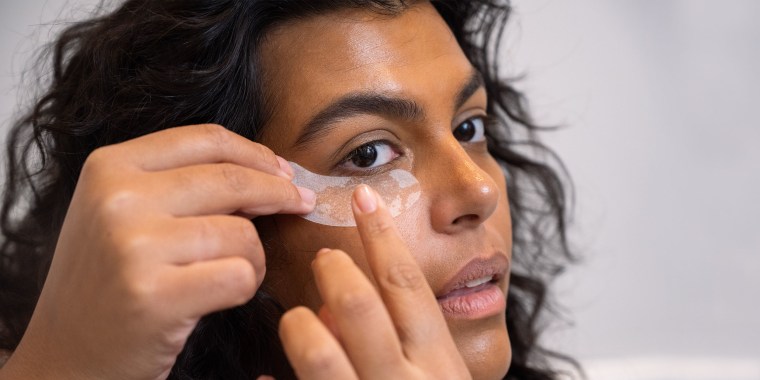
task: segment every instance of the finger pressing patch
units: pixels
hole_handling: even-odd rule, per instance
[[[295,176],[293,183],[298,186],[304,187],[312,190],[317,194],[316,205],[313,212],[302,216],[304,218],[312,222],[324,225],[343,227],[356,226],[351,206],[351,196],[357,185],[364,184],[371,186],[380,196],[386,204],[391,215],[395,218],[409,209],[419,200],[421,193],[421,187],[415,176],[411,172],[401,169],[395,169],[374,175],[362,176],[325,176],[311,172],[295,163],[291,162]]]

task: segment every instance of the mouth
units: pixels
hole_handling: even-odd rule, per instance
[[[459,319],[477,319],[489,317],[503,313],[506,307],[506,298],[501,285],[508,272],[509,264],[505,255],[498,254],[488,259],[476,258],[463,267],[436,295],[437,300],[445,317]]]

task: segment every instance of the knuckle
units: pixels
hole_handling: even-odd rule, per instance
[[[229,143],[231,136],[230,137],[231,132],[222,126],[217,124],[204,124],[200,126],[202,134],[204,137],[204,141],[210,142],[212,146],[218,149],[227,147]]]
[[[254,263],[254,270],[257,271],[256,283],[254,286],[254,292],[252,293],[250,298],[254,298],[256,290],[260,287],[266,275],[266,267],[262,259],[262,262],[258,263],[259,267],[256,267]]]
[[[126,299],[131,300],[130,304],[133,305],[132,309],[134,313],[142,315],[150,311],[158,295],[158,290],[155,285],[155,282],[134,273],[139,271],[131,270],[133,271],[128,271],[124,274],[126,285]]]
[[[104,146],[96,149],[91,152],[84,161],[80,175],[84,178],[88,178],[91,176],[107,171],[110,162],[110,158],[113,154],[113,148],[110,146]]]
[[[376,310],[376,303],[377,301],[369,291],[357,289],[342,291],[336,298],[337,309],[343,314],[355,318],[359,318],[373,314]]]
[[[254,296],[257,284],[256,281],[256,275],[253,267],[248,261],[241,259],[239,264],[232,267],[221,280],[224,282],[224,287],[228,289],[234,296],[233,302],[238,305],[244,304]]]
[[[126,211],[131,211],[139,203],[138,196],[132,189],[117,188],[115,189],[107,189],[101,194],[93,197],[97,208],[102,216],[107,220],[123,218]]]
[[[242,238],[247,246],[259,246],[261,243],[260,238],[256,229],[252,221],[242,218],[238,223],[239,234]]]
[[[188,336],[182,332],[190,330],[194,326],[182,326],[188,322],[180,320],[179,322],[170,318],[169,323],[165,323],[165,327],[157,329],[155,339],[158,345],[157,348],[161,350],[160,352],[164,352],[173,354],[180,351],[184,346]],[[162,379],[168,378],[168,373],[167,376],[159,377]]]
[[[266,270],[265,263],[264,250],[257,231],[252,221],[242,218],[237,218],[235,225],[230,228],[238,231],[236,239],[239,239],[241,247],[241,254],[252,263],[253,266],[259,276],[258,281],[262,280]]]
[[[249,184],[245,175],[242,170],[238,167],[234,165],[230,164],[220,164],[220,175],[223,181],[229,189],[236,193],[240,194],[244,194],[249,188]]]
[[[147,251],[149,251],[153,238],[150,234],[142,233],[135,233],[121,238],[117,238],[117,243],[120,249],[119,250],[121,256],[125,259],[131,259]]]
[[[417,291],[425,288],[427,284],[426,280],[417,266],[413,263],[401,262],[390,265],[385,277],[385,282],[388,287],[411,291]]]
[[[276,199],[278,202],[282,202],[284,204],[298,205],[302,201],[301,196],[296,187],[293,183],[283,178],[278,177],[274,178],[274,186],[270,186],[268,190],[273,193],[272,199]]]
[[[195,260],[203,260],[209,257],[214,257],[222,248],[218,231],[214,223],[206,218],[201,219],[197,229],[194,229],[193,233],[196,234],[194,238],[202,248],[195,256]]]
[[[245,240],[249,246],[260,246],[261,242],[260,237],[255,227],[251,221],[246,220],[241,223],[241,233]]]
[[[325,344],[313,344],[315,345],[310,345],[302,349],[300,355],[301,359],[305,365],[310,371],[314,371],[316,373],[329,373],[331,368],[336,364],[335,353],[331,347]]]
[[[170,178],[171,181],[170,185],[175,188],[180,189],[184,188],[188,188],[194,185],[194,177],[196,174],[191,171],[185,170],[180,170],[173,174]]]
[[[276,155],[273,150],[266,146],[258,143],[255,143],[258,148],[259,159],[264,161],[270,164],[276,166],[280,166],[276,158]]]

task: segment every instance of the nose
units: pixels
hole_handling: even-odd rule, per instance
[[[458,142],[454,140],[453,143],[449,142],[443,150],[438,149],[437,156],[430,161],[436,166],[431,182],[432,186],[428,189],[431,197],[431,221],[433,229],[439,233],[452,234],[478,227],[494,213],[499,200],[499,188],[493,178],[476,163]]]

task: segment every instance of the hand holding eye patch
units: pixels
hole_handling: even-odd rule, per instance
[[[361,185],[354,191],[353,206],[358,228],[373,275],[377,283],[377,290],[346,253],[336,250],[323,249],[318,254],[312,265],[316,280],[324,305],[318,316],[305,307],[298,307],[287,312],[280,322],[280,333],[286,353],[300,379],[327,379],[466,379],[471,377],[454,343],[434,295],[421,271],[399,236],[386,205],[369,186]]]
[[[308,213],[314,206],[314,193],[291,184],[292,174],[286,162],[267,148],[215,125],[199,125],[165,130],[97,150],[89,156],[82,171],[64,222],[47,279],[28,329],[17,350],[0,373],[0,377],[12,379],[104,379],[165,379],[189,335],[201,317],[212,312],[243,304],[253,297],[265,274],[265,260],[262,246],[250,217],[276,213]]]

